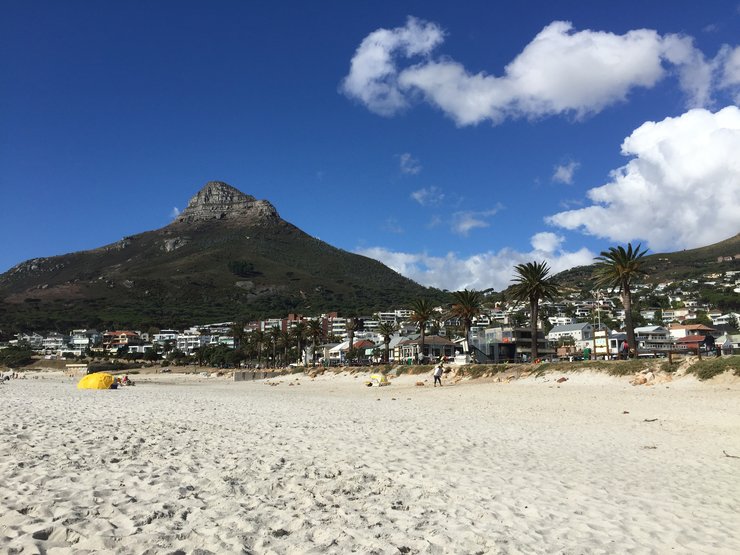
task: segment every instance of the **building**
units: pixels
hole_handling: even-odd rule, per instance
[[[400,341],[396,346],[394,350],[394,358],[401,361],[424,362],[432,362],[444,357],[450,358],[455,356],[455,343],[445,337],[437,335],[429,335],[424,338],[423,352],[421,352],[421,340],[420,336]]]
[[[677,339],[693,335],[698,335],[705,336],[714,334],[717,330],[702,324],[691,324],[685,325],[675,324],[668,327],[668,330],[672,338]]]
[[[532,328],[514,327],[496,328],[486,328],[482,332],[472,333],[470,343],[476,355],[481,355],[489,362],[522,361],[532,360]],[[538,330],[537,337],[537,348],[539,357],[550,357],[555,355],[555,350],[551,348],[546,339],[542,330]]]
[[[588,323],[570,323],[572,324],[558,325],[554,326],[548,334],[547,339],[551,342],[555,343],[567,337],[571,338],[575,341],[585,341],[592,340],[594,336],[594,328],[592,324]]]
[[[668,329],[661,326],[643,326],[634,329],[635,339],[637,347],[637,354],[650,354],[659,351],[669,351],[673,349],[675,342]]]

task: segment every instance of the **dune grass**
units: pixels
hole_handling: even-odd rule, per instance
[[[688,372],[696,375],[698,379],[703,381],[710,379],[732,369],[735,376],[740,376],[740,355],[733,355],[714,358],[705,358],[700,361],[698,361],[689,368]]]

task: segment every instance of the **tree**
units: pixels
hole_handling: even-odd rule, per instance
[[[279,337],[279,344],[283,349],[282,366],[287,366],[289,357],[288,354],[291,344],[291,335],[289,332],[281,330]]]
[[[393,322],[388,322],[384,321],[379,324],[377,329],[378,333],[383,336],[384,348],[384,361],[387,365],[389,362],[389,348],[390,338],[396,330],[396,324]]]
[[[243,321],[236,321],[231,327],[230,332],[232,337],[234,341],[234,348],[238,348],[242,343],[244,339],[245,335],[245,325]]]
[[[296,340],[298,352],[299,357],[302,357],[302,361],[305,366],[308,363],[303,355],[303,343],[306,338],[307,332],[307,326],[305,322],[299,320],[293,327],[291,331],[293,338]]]
[[[316,365],[315,364],[316,354],[316,348],[322,340],[324,332],[323,327],[321,321],[317,319],[313,319],[308,322],[307,329],[307,334],[311,341],[312,347],[312,364]]]
[[[427,323],[432,319],[435,313],[434,311],[434,307],[430,301],[426,299],[416,299],[411,305],[412,314],[410,318],[419,328],[420,332],[420,341],[419,348],[420,358],[424,355],[425,337]]]
[[[279,326],[274,326],[269,329],[268,336],[270,342],[272,353],[272,361],[273,367],[277,367],[277,362],[276,349],[280,340],[281,334],[281,330]]]
[[[348,348],[347,356],[350,357],[350,353],[354,351],[354,334],[358,327],[358,323],[356,318],[347,318],[346,323],[347,336],[349,341]]]
[[[7,366],[9,368],[17,368],[25,366],[33,362],[33,353],[29,345],[25,343],[19,343],[19,345],[8,347],[0,351],[0,364]]]
[[[538,358],[538,344],[537,337],[539,300],[553,300],[559,291],[549,274],[550,269],[546,261],[518,264],[515,268],[514,284],[511,289],[511,294],[516,301],[529,302],[530,312],[530,321],[532,333],[532,349],[531,353],[533,361]]]
[[[458,318],[463,322],[464,330],[464,335],[466,352],[469,352],[468,340],[473,319],[479,315],[482,309],[483,303],[483,296],[477,291],[464,289],[463,291],[452,292],[453,302],[450,312],[451,315]]]
[[[594,277],[597,287],[605,287],[612,291],[618,291],[625,313],[625,326],[629,348],[636,353],[636,348],[632,310],[632,298],[631,285],[641,274],[645,274],[644,265],[644,259],[647,249],[641,249],[640,243],[634,249],[630,242],[626,249],[622,246],[610,247],[608,251],[603,251],[594,259],[598,262],[595,264]]]

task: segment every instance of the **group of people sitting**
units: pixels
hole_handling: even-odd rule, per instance
[[[116,382],[118,385],[131,386],[135,385],[134,381],[129,378],[127,374],[122,378],[118,377],[116,378]]]

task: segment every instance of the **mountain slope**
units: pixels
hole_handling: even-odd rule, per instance
[[[662,253],[647,255],[645,267],[647,274],[641,281],[654,284],[692,279],[697,279],[706,274],[724,272],[730,270],[740,270],[740,259],[733,256],[740,255],[740,233],[730,238],[712,245],[670,253]],[[591,281],[593,271],[593,265],[576,267],[559,273],[555,276],[556,282],[565,290],[576,291],[593,289]],[[734,257],[730,260],[719,260],[719,257],[726,258]]]
[[[163,228],[127,237],[116,243],[93,250],[27,261],[0,275],[0,329],[66,329],[76,326],[115,327],[179,327],[201,322],[282,316],[289,312],[314,314],[335,309],[347,314],[367,313],[409,303],[415,297],[444,300],[444,293],[421,286],[372,259],[343,251],[312,237],[281,218],[269,202],[257,200],[222,182],[211,182],[198,192],[175,222]]]

